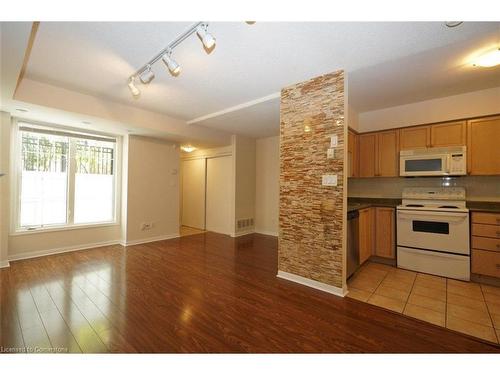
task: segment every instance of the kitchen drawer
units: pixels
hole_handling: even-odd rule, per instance
[[[500,225],[500,214],[493,213],[477,212],[473,212],[472,215],[472,223],[486,224],[495,225]]]
[[[495,225],[477,224],[472,224],[472,235],[474,236],[478,236],[494,238],[500,238],[500,226]]]
[[[483,237],[476,236],[472,236],[472,248],[500,252],[500,239]]]
[[[471,267],[472,273],[496,277],[500,277],[500,253],[496,252],[473,249],[472,254]]]

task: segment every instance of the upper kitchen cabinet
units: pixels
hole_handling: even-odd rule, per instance
[[[391,131],[386,131],[377,133],[377,150],[376,155],[377,161],[376,176],[389,177],[398,176],[399,160],[399,133],[396,129]]]
[[[387,177],[398,175],[398,161],[399,139],[399,134],[397,130],[392,130],[374,133],[362,134],[358,135],[359,147],[359,177],[372,177],[376,176]]]
[[[375,176],[376,168],[376,162],[375,158],[376,150],[376,133],[371,133],[367,134],[361,134],[358,136],[359,158],[359,177],[371,177]]]
[[[468,170],[471,175],[500,175],[500,116],[496,116],[469,120],[467,123],[467,146]]]
[[[463,146],[466,145],[466,121],[458,121],[456,122],[449,122],[440,124],[436,124],[431,126],[431,147]]]
[[[354,131],[349,130],[348,135],[348,177],[359,177],[358,146],[358,136]]]
[[[400,149],[402,150],[431,147],[431,126],[417,126],[413,127],[404,128],[400,129]]]

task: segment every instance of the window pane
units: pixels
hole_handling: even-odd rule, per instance
[[[20,223],[21,227],[65,224],[67,220],[67,168],[69,142],[67,137],[41,134],[22,131],[21,136],[22,169],[21,174]]]
[[[113,221],[114,217],[114,165],[115,143],[111,142],[100,141],[84,139],[76,139],[76,156],[75,195],[75,206],[74,223],[85,223],[106,222]]]

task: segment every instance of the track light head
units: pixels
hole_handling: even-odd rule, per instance
[[[171,50],[163,55],[162,59],[165,64],[169,70],[169,71],[173,76],[177,76],[179,75],[181,71],[181,67],[180,66],[175,60],[171,58]]]
[[[140,96],[140,90],[136,87],[135,82],[135,77],[130,77],[128,84],[128,86],[130,90],[132,95],[136,98]]]
[[[216,43],[216,39],[207,31],[208,25],[204,24],[201,25],[196,28],[196,32],[198,36],[202,42],[205,48],[205,49],[210,51],[214,48]]]
[[[143,84],[149,84],[155,77],[155,75],[150,66],[148,66],[146,70],[143,71],[140,75],[140,79]]]

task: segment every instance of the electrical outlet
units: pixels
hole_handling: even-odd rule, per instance
[[[334,157],[334,150],[333,148],[329,148],[327,151],[327,159],[333,159]]]

